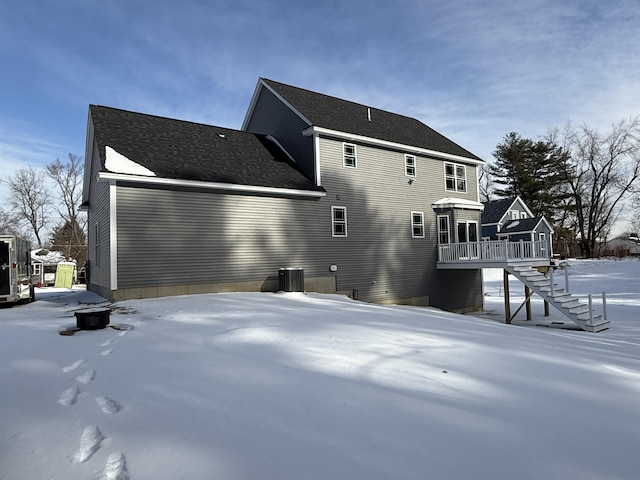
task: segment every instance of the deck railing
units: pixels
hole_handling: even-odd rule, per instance
[[[457,263],[472,262],[505,262],[513,260],[540,259],[546,259],[551,257],[547,241],[526,241],[512,242],[505,240],[489,241],[442,244],[438,246],[438,262],[453,262]]]

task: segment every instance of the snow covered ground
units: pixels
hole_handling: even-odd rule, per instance
[[[121,302],[113,310],[110,323],[134,327],[129,330],[80,331],[73,336],[58,336],[58,328],[76,323],[73,311],[104,300],[82,290],[39,289],[37,303],[0,309],[0,476],[2,480],[83,479],[349,479],[638,479],[640,462],[640,261],[571,261],[571,290],[582,293],[607,291],[611,329],[597,334],[531,326],[504,325],[500,272],[485,271],[486,312],[481,317],[458,315],[427,308],[370,305],[331,295],[243,293],[190,296]],[[512,288],[513,309],[523,292],[516,282]],[[542,303],[534,299],[534,318],[542,318]],[[562,318],[552,309],[551,320]]]

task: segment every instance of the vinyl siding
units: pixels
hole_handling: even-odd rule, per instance
[[[273,279],[277,277],[279,267],[304,267],[305,277],[328,276],[329,265],[310,239],[327,234],[330,228],[329,214],[321,223],[315,220],[318,210],[318,200],[276,198],[183,190],[173,190],[120,186],[117,191],[118,227],[118,288],[125,288],[251,281]]]
[[[476,271],[470,277],[467,272],[442,275],[435,267],[437,255],[437,236],[436,215],[431,206],[437,200],[451,195],[444,187],[444,168],[441,160],[416,155],[416,177],[411,185],[405,173],[404,153],[357,144],[357,168],[343,167],[342,140],[320,137],[321,178],[323,186],[329,194],[323,202],[347,208],[348,238],[332,238],[325,248],[338,263],[338,290],[358,289],[359,299],[374,302],[388,302],[414,298],[419,298],[434,305],[439,303],[454,304],[454,300],[433,298],[445,294],[439,285],[450,278],[452,285],[459,284],[459,277],[466,275],[464,282],[471,298],[460,309],[482,306],[481,287]],[[411,211],[424,212],[425,238],[411,238]],[[456,196],[476,200],[475,168],[467,168],[468,193]],[[465,211],[461,213],[466,219],[479,221],[479,211]],[[446,294],[453,299],[458,296],[455,286]]]
[[[97,145],[94,145],[91,164],[90,189],[88,216],[88,253],[90,282],[88,289],[108,298],[111,290],[110,281],[110,205],[109,183],[105,182],[98,182],[97,178],[101,168]],[[98,264],[95,246],[96,242],[96,224],[99,224],[100,239],[99,243],[100,249],[100,263]]]
[[[272,93],[268,89],[263,87],[260,92],[251,118],[245,129],[250,132],[268,135],[272,135],[298,164],[309,178],[315,180],[313,141],[311,137],[303,136],[301,132],[310,126],[285,105]]]

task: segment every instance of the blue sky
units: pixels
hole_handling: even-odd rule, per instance
[[[91,103],[239,129],[259,76],[265,77],[417,118],[486,160],[508,131],[535,139],[569,120],[605,130],[614,122],[640,114],[640,3],[636,0],[510,0],[399,0],[391,1],[223,0],[1,0],[0,5],[0,180],[6,180],[16,169],[27,165],[40,166],[73,153],[84,157],[87,111]]]

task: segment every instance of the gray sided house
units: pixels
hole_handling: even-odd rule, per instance
[[[307,291],[349,294],[367,302],[430,305],[453,311],[470,311],[482,308],[481,269],[474,267],[437,268],[439,243],[478,242],[482,204],[478,202],[477,168],[483,161],[417,120],[367,106],[260,78],[240,131],[92,105],[89,110],[83,202],[89,217],[89,261],[88,288],[112,300],[222,291],[277,291],[279,267],[302,267]]]
[[[487,240],[507,240],[511,242],[526,241],[535,241],[544,242],[546,249],[551,252],[553,228],[544,217],[535,217],[520,197],[516,196],[482,203],[484,204],[484,210],[481,217],[482,221],[482,239]]]

